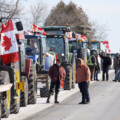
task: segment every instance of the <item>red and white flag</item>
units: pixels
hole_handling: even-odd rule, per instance
[[[67,32],[68,36],[69,41],[71,38],[72,40],[72,32]]]
[[[87,38],[83,35],[81,35],[82,40],[87,40]]]
[[[46,36],[47,34],[43,29],[37,26],[32,24],[32,30],[33,32],[37,32],[38,29],[42,35]]]
[[[108,41],[104,41],[101,43],[105,44],[108,44]]]
[[[0,54],[2,61],[3,65],[17,62],[18,60],[19,62],[19,58],[18,47],[14,31],[14,29],[13,24],[11,19],[6,26],[3,24],[2,23],[1,36],[0,50]]]
[[[36,32],[37,28],[37,26],[32,24],[32,31],[35,32]]]
[[[47,34],[42,28],[38,27],[38,29],[42,34],[42,35],[46,36]]]

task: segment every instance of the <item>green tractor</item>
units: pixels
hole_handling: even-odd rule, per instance
[[[47,46],[49,50],[49,51],[53,51],[53,52],[57,53],[59,59],[60,58],[62,61],[62,66],[65,68],[66,72],[66,78],[64,82],[64,90],[70,90],[70,89],[75,87],[75,80],[76,76],[75,78],[76,70],[76,60],[75,55],[71,48],[71,47],[68,42],[68,39],[67,32],[70,31],[70,28],[65,26],[53,26],[49,27],[43,27],[44,30],[47,34]]]

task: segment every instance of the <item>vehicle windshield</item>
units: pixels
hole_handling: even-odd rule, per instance
[[[64,34],[64,31],[62,30],[45,30],[46,33],[54,33],[56,35]]]
[[[77,45],[76,41],[69,41],[69,44],[73,46],[77,47]]]
[[[57,53],[59,58],[61,58],[62,59],[61,53],[62,54],[66,53],[65,52],[64,47],[64,38],[62,37],[63,38],[51,37],[53,38],[49,37],[47,39],[47,48],[49,51],[53,51]]]
[[[84,42],[82,42],[83,47],[82,45],[83,48],[88,48],[88,43]]]
[[[40,52],[39,41],[38,39],[26,39],[25,42],[25,47],[27,56],[28,55],[32,55],[33,57],[34,54],[39,55]]]
[[[91,42],[91,49],[93,49],[99,51],[100,49],[100,43],[98,42]]]

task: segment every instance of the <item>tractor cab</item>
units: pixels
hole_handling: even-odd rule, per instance
[[[27,58],[32,59],[34,63],[36,63],[39,68],[39,69],[43,69],[45,65],[45,61],[46,51],[46,37],[42,35],[25,35],[25,49],[27,57]]]
[[[90,41],[88,41],[82,42],[83,46],[87,46],[90,50],[95,50],[99,53],[101,49],[100,43],[102,43],[100,41],[92,40]]]
[[[53,52],[57,53],[58,57],[59,58],[63,60],[61,61],[65,61],[68,62],[69,52],[69,47],[68,40],[67,36],[63,35],[47,35],[47,40],[46,38],[47,44],[47,46],[49,51],[53,51]]]

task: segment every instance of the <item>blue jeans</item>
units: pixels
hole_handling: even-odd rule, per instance
[[[115,80],[119,80],[120,78],[120,68],[118,68],[116,69]]]
[[[98,80],[98,70],[95,70],[94,76],[94,80]]]

